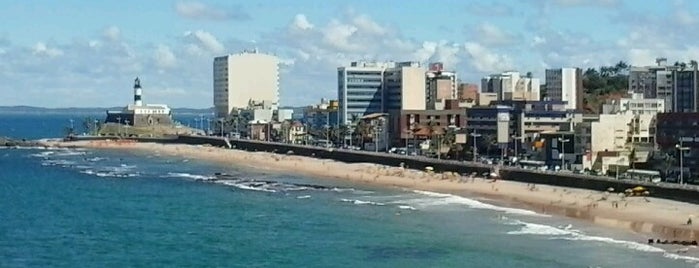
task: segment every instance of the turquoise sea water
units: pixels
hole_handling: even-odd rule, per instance
[[[571,219],[538,214],[532,211],[495,206],[485,200],[409,190],[353,185],[332,180],[267,173],[247,168],[219,166],[190,159],[161,157],[157,152],[141,153],[83,150],[1,149],[0,157],[0,267],[113,267],[118,266],[165,267],[696,267],[694,259],[673,253],[675,248],[660,248],[644,244],[645,237],[617,230],[609,230]],[[215,171],[232,174],[231,180],[210,182]],[[14,119],[0,116],[0,125]],[[35,136],[45,135],[36,129]]]

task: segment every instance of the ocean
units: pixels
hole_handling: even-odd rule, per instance
[[[156,152],[138,153],[92,150],[0,149],[0,267],[104,267],[108,266],[179,267],[697,267],[698,259],[674,253],[674,249],[644,244],[647,237],[620,230],[603,228],[578,220],[541,214],[527,210],[504,207],[478,197],[464,197],[413,190],[355,185],[342,181],[273,173],[247,168],[206,163],[193,159],[165,157]],[[43,138],[59,136],[71,115],[0,115],[0,136]],[[228,180],[211,181],[216,172],[231,174]]]

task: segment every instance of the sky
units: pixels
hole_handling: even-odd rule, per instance
[[[478,83],[483,75],[512,70],[531,72],[542,80],[546,68],[575,67],[586,68],[612,64],[621,60],[634,65],[653,65],[656,57],[665,57],[671,62],[699,59],[699,32],[693,30],[699,26],[699,1],[663,0],[472,0],[312,1],[308,0],[243,1],[231,0],[159,1],[0,0],[0,105],[27,105],[47,107],[103,107],[122,106],[132,101],[133,78],[141,77],[144,102],[168,104],[172,107],[204,108],[213,106],[212,65],[214,57],[255,48],[280,57],[280,105],[302,106],[320,102],[320,98],[337,98],[337,67],[359,60],[443,62],[446,68],[457,72],[462,82]]]

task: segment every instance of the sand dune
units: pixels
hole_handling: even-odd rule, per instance
[[[433,173],[367,163],[346,163],[300,156],[246,151],[187,145],[102,141],[79,142],[55,143],[49,145],[64,147],[84,147],[104,149],[124,149],[150,152],[159,154],[199,159],[227,165],[247,166],[255,169],[312,176],[320,178],[330,178],[377,185],[406,188],[470,196],[483,196],[510,206],[529,209],[540,213],[561,215],[589,220],[602,225],[626,229],[646,234],[650,237],[683,240],[695,240],[699,234],[699,226],[686,224],[689,215],[699,215],[699,205],[655,198],[631,197],[624,197],[616,193],[610,193],[543,185],[537,185],[499,180],[495,182],[485,179],[468,177],[452,173]]]

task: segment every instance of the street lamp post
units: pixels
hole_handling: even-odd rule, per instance
[[[616,173],[615,171],[616,180],[619,180],[619,168],[621,161],[621,159],[617,159],[616,164]]]
[[[563,135],[562,137],[558,138],[558,141],[561,142],[561,170],[565,169],[565,143],[570,141],[570,139],[564,139]]]
[[[206,118],[207,124],[207,133],[210,133],[211,131],[211,120],[210,118]]]
[[[121,136],[121,117],[117,117],[118,125],[117,124],[118,129],[117,133],[118,135],[116,136]]]
[[[409,139],[410,131],[411,130],[406,129],[405,143],[405,147],[406,153],[407,155],[408,149]]]
[[[481,134],[477,134],[475,128],[474,131],[469,135],[472,137],[473,141],[473,161],[475,162],[479,161],[477,159],[477,142],[476,140],[477,138],[482,136]]]
[[[220,126],[220,133],[221,137],[224,137],[224,133],[222,132],[224,132],[223,127],[224,129],[224,120],[222,117],[220,120],[219,118]]]
[[[353,137],[354,129],[352,125],[350,125],[349,132],[349,137],[350,135],[349,141],[349,145],[350,149],[353,149]]]
[[[683,147],[683,142],[680,138],[680,143],[676,145],[676,147],[679,151],[680,157],[680,171],[679,184],[682,185],[684,177],[683,176],[683,161],[684,151],[687,151],[691,148],[687,147]]]
[[[514,144],[514,157],[517,158],[518,158],[518,146],[519,140],[523,140],[524,136],[519,136],[513,135],[512,137]]]
[[[330,135],[329,131],[330,129],[329,125],[326,120],[326,125],[325,123],[324,127],[326,131],[326,136],[325,147],[327,148],[329,144],[330,140],[328,139],[330,139]]]

